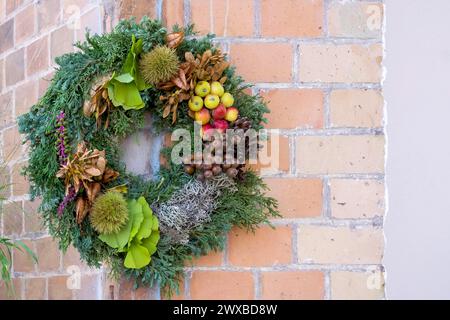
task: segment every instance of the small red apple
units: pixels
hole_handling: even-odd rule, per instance
[[[208,109],[204,108],[197,112],[195,112],[195,121],[202,125],[207,124],[210,120],[210,114]]]
[[[227,111],[226,107],[222,104],[220,104],[217,108],[212,111],[212,115],[214,120],[216,120],[223,119],[225,116]]]
[[[214,128],[218,130],[219,132],[224,133],[228,128],[228,122],[224,120],[219,119],[214,121]]]
[[[227,113],[226,111],[225,119],[230,122],[232,122],[236,121],[239,115],[239,112],[237,108],[233,107],[229,107],[228,109],[227,107]]]
[[[201,134],[202,138],[206,139],[213,135],[214,128],[211,124],[207,123],[208,124],[203,125],[201,129]]]

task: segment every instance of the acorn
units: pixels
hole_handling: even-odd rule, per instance
[[[185,173],[190,174],[188,175],[193,175],[195,171],[195,168],[194,167],[190,165],[186,165],[184,168]]]
[[[222,167],[224,171],[225,169],[225,171],[230,168],[231,168],[231,164],[223,164]]]
[[[221,172],[222,174],[222,169],[219,165],[215,165],[212,169],[213,175],[215,175],[215,176],[220,174]]]
[[[235,178],[237,176],[238,172],[238,170],[234,168],[229,168],[226,172],[227,175],[231,178]]]

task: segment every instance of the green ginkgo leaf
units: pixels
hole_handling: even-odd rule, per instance
[[[110,234],[100,234],[99,239],[109,245],[110,247],[115,248],[121,250],[127,245],[133,221],[132,223],[131,215],[126,224],[118,233]]]
[[[135,242],[133,242],[128,249],[128,251],[124,261],[124,265],[126,268],[135,269],[139,269],[144,267],[150,263],[151,259],[150,254],[146,247],[143,246]]]
[[[143,216],[144,218],[139,230],[137,234],[136,235],[136,239],[140,240],[144,238],[146,238],[150,236],[152,232],[152,227],[154,219],[153,218],[152,210],[147,202],[144,197],[140,197],[137,201],[142,207]]]
[[[154,215],[153,214],[153,219],[152,230],[155,231],[159,230],[159,222],[156,216]]]
[[[132,222],[132,224],[129,236],[128,242],[129,246],[131,242],[137,234],[144,219],[144,217],[142,209],[142,205],[135,200],[133,199],[128,202],[128,208]]]

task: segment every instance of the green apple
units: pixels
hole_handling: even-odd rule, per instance
[[[209,93],[216,95],[220,97],[224,94],[224,89],[221,83],[217,81],[213,81],[211,84],[211,92]]]
[[[211,88],[209,83],[206,81],[202,81],[198,82],[195,88],[195,94],[198,96],[202,97],[202,98],[206,96],[210,93]]]
[[[189,106],[190,110],[194,111],[196,112],[201,110],[203,106],[203,100],[201,97],[197,96],[193,96],[189,101]]]
[[[225,116],[225,120],[232,122],[236,121],[239,115],[239,113],[238,109],[234,107],[229,107],[231,108],[228,108]]]
[[[204,105],[209,109],[214,109],[218,106],[220,102],[220,98],[216,95],[210,94],[206,96],[204,100]]]
[[[233,97],[230,93],[226,92],[226,94],[225,92],[221,98],[221,100],[222,104],[226,107],[229,107],[233,106],[234,102],[234,98]]]

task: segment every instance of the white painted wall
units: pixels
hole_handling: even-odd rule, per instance
[[[386,42],[387,46],[385,94],[388,114],[388,150],[387,177],[389,197],[389,208],[386,221],[385,231],[387,242],[384,262],[387,270],[387,299],[450,299],[450,100],[450,0],[386,0],[387,10],[387,23]]]

